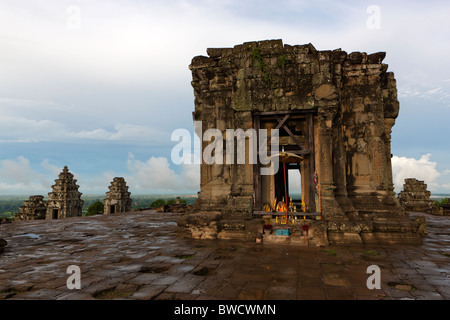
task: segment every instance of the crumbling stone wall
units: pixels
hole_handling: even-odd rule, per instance
[[[47,210],[46,203],[43,196],[38,195],[36,196],[30,196],[28,201],[24,201],[24,205],[19,208],[19,213],[15,213],[15,220],[28,220],[45,219]]]
[[[370,54],[362,52],[348,53],[340,49],[319,51],[311,44],[294,46],[283,44],[281,40],[250,42],[230,48],[207,49],[208,56],[194,56],[190,67],[195,98],[194,120],[202,122],[201,134],[210,129],[219,129],[225,137],[225,129],[240,128],[244,130],[255,127],[255,115],[261,113],[280,113],[306,112],[313,115],[314,149],[315,170],[318,174],[321,193],[321,209],[331,243],[354,242],[395,241],[418,242],[420,238],[417,225],[406,219],[404,211],[395,198],[392,177],[390,141],[392,128],[399,111],[395,78],[393,72],[387,72],[388,66],[382,62],[385,57],[385,52]],[[252,238],[253,233],[247,231],[259,228],[251,212],[262,208],[255,208],[255,166],[251,164],[237,165],[224,162],[224,164],[201,164],[201,189],[194,213],[182,217],[179,222],[180,233],[197,238]],[[202,150],[208,145],[209,141],[203,141]]]
[[[424,212],[431,210],[434,206],[434,201],[430,200],[431,192],[427,190],[427,186],[424,181],[418,180],[414,178],[405,179],[405,183],[403,186],[403,190],[398,195],[398,199],[403,208],[407,211],[411,211]]]

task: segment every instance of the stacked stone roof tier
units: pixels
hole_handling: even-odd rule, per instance
[[[75,179],[73,174],[69,171],[67,166],[65,166],[52,187],[52,192],[48,194],[49,198],[47,204],[47,219],[64,218],[82,215],[82,210],[84,202],[81,198],[82,193],[78,191],[79,186],[76,184],[77,180]],[[55,209],[58,213],[58,217],[53,217]]]
[[[427,190],[427,184],[423,183],[425,182],[414,178],[409,178],[405,179],[405,183],[403,186],[403,190],[398,195],[398,199],[401,205],[408,211],[418,211],[422,212],[433,207],[435,201],[430,200],[431,192]]]
[[[128,190],[125,179],[122,177],[115,177],[111,183],[109,187],[109,192],[106,193],[106,199],[104,199],[104,214],[109,214],[113,213],[126,212],[131,210],[132,199],[130,198],[131,194]]]
[[[43,196],[39,195],[31,196],[30,195],[29,200],[25,201],[23,206],[19,207],[19,213],[15,217],[16,220],[26,220],[45,219],[46,215],[46,203]]]

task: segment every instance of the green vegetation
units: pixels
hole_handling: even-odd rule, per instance
[[[445,199],[435,200],[435,205],[438,206],[445,204],[448,204],[449,200],[449,198],[443,198]]]
[[[331,250],[325,249],[327,250],[320,250],[330,256],[336,256],[337,254],[335,250]]]
[[[287,63],[287,60],[286,55],[283,54],[278,60],[278,64],[277,62],[278,67],[284,68]]]
[[[176,258],[181,259],[190,259],[194,257],[194,255],[192,254],[188,255],[179,255],[175,256]]]
[[[133,201],[131,210],[144,209],[151,207],[158,207],[154,204],[157,202],[163,204],[175,204],[177,195],[133,195],[132,193],[131,197]],[[29,196],[0,196],[0,219],[6,218],[10,220],[14,220],[14,213],[19,212],[19,207],[23,205],[24,201],[28,200]],[[83,215],[87,215],[89,207],[98,202],[102,202],[106,195],[83,195],[82,198],[84,200]],[[194,203],[197,197],[192,196],[186,196],[184,199],[181,195],[181,202],[190,205]]]
[[[160,207],[165,205],[165,201],[162,199],[158,199],[154,201],[150,204],[150,207]]]
[[[86,216],[90,216],[98,214],[103,214],[104,208],[104,204],[100,201],[96,201],[96,202],[89,206],[87,210]]]
[[[256,47],[252,49],[252,57],[254,62],[256,60],[258,67],[263,76],[265,81],[269,84],[272,80],[272,76],[267,72],[267,68],[268,68],[263,59],[260,53],[260,49]]]
[[[169,199],[166,201],[162,199],[158,199],[154,201],[150,204],[150,207],[159,207],[165,205],[171,205],[176,204],[176,199]],[[186,204],[187,202],[187,200],[185,199],[181,199],[180,202]]]
[[[2,212],[4,213],[0,213],[0,220],[4,219],[5,218],[11,221],[14,220],[14,213],[10,212]]]
[[[379,253],[375,251],[371,250],[366,251],[362,252],[363,256],[364,255],[376,256],[380,254]]]
[[[19,207],[23,205],[23,202],[29,198],[30,197],[24,196],[0,196],[0,219],[6,218],[12,220],[14,219],[14,213],[19,212]]]
[[[22,293],[26,291],[22,291],[11,289],[7,289],[9,290],[0,291],[0,295],[1,295],[5,296],[2,298],[6,299],[10,298],[14,296]]]
[[[271,84],[272,84],[274,76],[272,75],[273,69],[277,68],[282,68],[283,71],[287,63],[287,58],[284,54],[278,58],[277,65],[271,67],[266,64],[262,56],[259,48],[255,47],[252,51],[252,59],[257,62],[257,65],[259,70],[263,76],[266,83]]]
[[[253,63],[257,62],[256,63],[259,70],[262,75],[264,80],[266,84],[270,86],[270,91],[272,91],[275,105],[281,103],[280,100],[283,95],[282,89],[278,88],[279,84],[276,78],[276,75],[279,74],[279,68],[283,73],[285,70],[285,68],[288,63],[287,56],[284,54],[279,57],[274,65],[267,65],[264,59],[261,55],[260,48],[254,47],[252,50],[252,59]]]
[[[131,194],[132,201],[132,205],[131,210],[143,209],[147,209],[151,207],[155,208],[163,205],[167,205],[176,203],[176,196],[170,195],[135,195]],[[83,211],[83,215],[87,214],[88,207],[98,201],[102,202],[105,197],[102,195],[92,195],[84,196],[83,194],[82,199],[85,201]],[[181,203],[189,205],[195,203],[196,197],[189,196],[184,199],[181,199]]]

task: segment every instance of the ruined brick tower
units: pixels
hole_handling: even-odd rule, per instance
[[[44,201],[44,197],[40,195],[35,196],[29,196],[29,200],[25,201],[23,206],[19,207],[19,213],[16,213],[15,218],[17,220],[29,220],[46,219],[46,202]]]
[[[130,211],[131,210],[132,200],[130,197],[131,193],[128,191],[128,187],[124,178],[122,177],[115,177],[109,187],[109,192],[106,193],[106,199],[104,199],[104,214],[111,214]]]
[[[424,212],[428,210],[431,210],[434,205],[434,201],[430,200],[431,192],[427,190],[427,184],[423,183],[425,182],[414,178],[405,179],[405,182],[403,186],[403,190],[398,194],[398,199],[400,203],[405,209],[407,211],[413,211]]]
[[[76,183],[77,179],[74,179],[74,175],[70,173],[66,165],[52,187],[53,192],[49,193],[49,198],[47,202],[47,206],[46,219],[60,219],[78,216],[82,216],[82,210],[84,202],[81,198],[82,193],[78,191],[79,186]]]
[[[190,67],[195,98],[194,121],[201,121],[202,127],[197,133],[201,138],[207,129],[219,129],[225,137],[227,129],[255,129],[258,135],[261,129],[279,129],[279,148],[304,157],[299,164],[288,166],[287,170],[298,170],[301,175],[301,193],[306,213],[320,215],[321,221],[311,221],[309,234],[322,234],[315,244],[421,242],[418,223],[409,219],[395,197],[392,179],[391,154],[391,130],[400,111],[394,74],[387,71],[388,66],[382,63],[385,52],[369,54],[362,52],[348,53],[340,49],[323,51],[316,50],[313,45],[286,45],[279,40],[243,43],[232,48],[207,49],[208,56],[194,56]],[[262,228],[260,214],[269,205],[282,199],[280,174],[261,175],[262,163],[231,164],[227,162],[208,164],[203,161],[201,165],[201,189],[193,213],[184,215],[178,222],[180,235],[197,238],[220,238],[253,239]],[[202,151],[211,142],[202,139]],[[320,196],[317,202],[317,189]]]

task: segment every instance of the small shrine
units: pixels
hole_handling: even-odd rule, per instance
[[[77,181],[72,173],[70,173],[66,165],[52,187],[53,192],[49,193],[49,197],[47,204],[46,219],[61,219],[78,216],[82,216],[82,210],[84,202],[81,198],[82,193],[78,191],[79,186],[76,183]]]
[[[425,182],[414,178],[409,178],[405,180],[403,187],[403,191],[398,194],[398,199],[402,207],[407,211],[427,212],[427,210],[431,210],[434,205],[434,201],[430,200],[431,192],[427,190],[427,184],[423,183]]]
[[[131,210],[132,200],[130,197],[131,193],[128,191],[128,187],[124,178],[122,177],[115,177],[109,187],[109,192],[106,192],[106,199],[104,199],[104,214],[112,214],[130,211]]]
[[[39,195],[31,196],[30,195],[29,200],[25,201],[23,206],[19,207],[20,212],[15,214],[15,220],[30,220],[45,219],[47,210],[46,203],[43,196]]]

